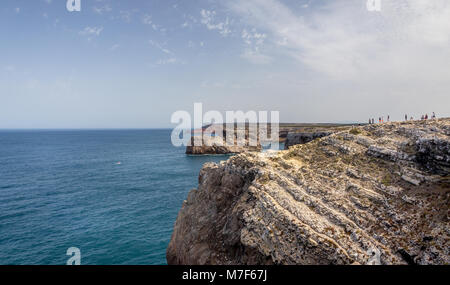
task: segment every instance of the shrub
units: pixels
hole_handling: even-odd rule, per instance
[[[391,185],[392,180],[392,176],[391,178],[390,174],[387,174],[387,175],[383,177],[382,181],[381,181],[383,185],[387,186]]]
[[[361,132],[358,128],[354,128],[350,130],[350,134],[357,135],[361,133]]]

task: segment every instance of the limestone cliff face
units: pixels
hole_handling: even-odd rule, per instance
[[[370,125],[340,132],[276,153],[245,153],[237,155],[220,164],[205,164],[200,173],[198,189],[190,192],[179,213],[167,252],[168,264],[414,264],[448,264],[450,260],[450,229],[449,225],[450,183],[450,118],[436,121],[423,121]]]
[[[191,140],[191,145],[186,147],[186,154],[196,155],[219,154],[234,154],[241,153],[249,151],[260,151],[262,148],[260,144],[253,146],[249,145],[248,139],[245,140],[245,144],[241,146],[236,144],[232,145],[226,144],[224,140],[220,137],[207,137],[205,136],[202,141],[202,143],[198,146],[194,146],[194,136]]]

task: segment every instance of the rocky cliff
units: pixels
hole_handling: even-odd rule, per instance
[[[205,164],[199,175],[199,188],[190,192],[179,213],[167,252],[168,264],[448,264],[450,260],[449,244],[450,162],[450,118],[434,121],[421,121],[372,125],[338,132],[302,145],[298,145],[277,153],[245,153],[234,156],[227,161],[219,164]]]
[[[331,135],[334,132],[330,131],[318,131],[316,132],[296,133],[288,133],[286,138],[285,145],[285,149],[287,149],[292,146],[294,145],[303,144],[310,142],[316,139]]]
[[[222,137],[210,137],[204,136],[200,145],[196,146],[194,144],[194,136],[191,140],[191,145],[186,147],[186,154],[196,155],[225,154],[234,154],[241,153],[249,151],[261,151],[262,147],[259,143],[255,146],[249,145],[249,141],[247,137],[243,146],[239,145],[236,143],[232,145],[228,145]]]
[[[255,135],[252,136],[252,132],[251,132],[248,124],[236,124],[231,127],[233,131],[232,137],[234,138],[234,143],[230,144],[226,142],[227,136],[227,125],[209,125],[197,133],[197,137],[192,136],[190,145],[186,147],[186,154],[194,155],[217,154],[235,154],[250,151],[261,151],[262,147],[259,139],[259,135],[257,125],[255,128]],[[237,143],[242,135],[242,144]],[[195,145],[195,139],[201,140]]]

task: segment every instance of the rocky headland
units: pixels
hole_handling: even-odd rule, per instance
[[[260,136],[258,126],[254,125],[254,130],[247,124],[235,124],[228,128],[226,124],[222,125],[208,125],[197,131],[191,138],[191,142],[186,148],[186,154],[192,155],[235,154],[251,151],[261,151],[262,149],[261,143],[258,136]],[[232,133],[233,143],[227,143],[227,131],[232,128]],[[242,142],[238,143],[241,138],[242,138]],[[194,142],[197,138],[197,143]]]
[[[339,131],[304,144],[292,146],[288,150],[268,153],[248,152],[237,155],[219,164],[207,163],[200,172],[198,189],[192,190],[183,204],[175,224],[172,238],[167,250],[167,260],[169,264],[408,264],[448,264],[450,260],[449,244],[450,234],[449,222],[450,186],[450,119],[369,125]]]
[[[261,151],[262,147],[260,143],[255,146],[251,146],[248,139],[249,138],[245,139],[244,145],[239,145],[235,143],[231,145],[226,143],[223,137],[212,137],[204,136],[202,139],[201,144],[197,146],[194,143],[194,137],[191,138],[191,145],[186,147],[186,154],[195,155],[203,155],[226,154],[236,154],[245,152],[250,151]]]
[[[194,137],[192,137],[190,145],[186,147],[186,154],[194,155],[229,154],[236,154],[251,151],[261,151],[262,149],[260,138],[262,133],[258,125],[256,128],[257,145],[252,147],[249,143],[249,125],[242,124],[234,126],[234,133],[235,143],[230,145],[230,144],[225,143],[224,138],[226,138],[226,125],[223,125],[219,130],[218,125],[209,125],[200,130],[197,131],[197,136],[202,135],[203,141],[197,145],[194,144]],[[323,137],[342,130],[350,129],[351,125],[327,124],[280,124],[279,126],[278,143],[284,143],[285,150],[294,145],[307,143],[315,139]],[[245,135],[245,141],[243,145],[236,144],[238,131],[243,131]],[[203,131],[208,128],[212,128],[209,132],[215,134],[212,136],[208,134],[203,134]],[[267,131],[270,135],[270,124]],[[266,138],[268,135],[264,134]]]

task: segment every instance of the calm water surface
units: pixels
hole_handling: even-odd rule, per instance
[[[199,171],[204,162],[226,160],[228,156],[186,156],[183,148],[172,147],[170,140],[170,130],[104,130],[100,131],[0,131],[0,264],[65,264],[68,258],[65,253],[69,247],[77,247],[81,250],[82,264],[166,264],[165,253],[177,214],[190,189],[197,187]]]

